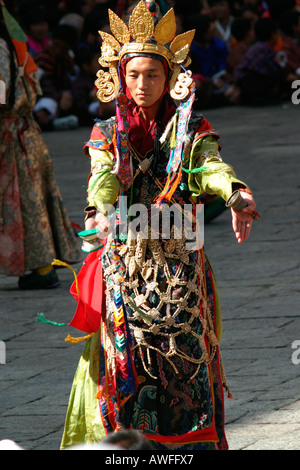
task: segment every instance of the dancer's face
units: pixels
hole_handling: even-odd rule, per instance
[[[165,89],[166,77],[164,67],[161,61],[147,57],[135,57],[128,62],[126,66],[126,74],[125,76],[126,84],[130,92],[132,97],[138,106],[145,107],[151,106],[161,98]]]

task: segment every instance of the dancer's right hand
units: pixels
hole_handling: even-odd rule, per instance
[[[107,216],[106,216],[99,211],[96,211],[95,213],[87,218],[85,222],[85,228],[86,230],[95,229],[95,228],[100,230],[100,231],[97,235],[101,240],[106,238],[109,233],[111,233],[112,229],[111,225]]]

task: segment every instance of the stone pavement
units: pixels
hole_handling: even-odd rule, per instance
[[[285,105],[255,109],[241,107],[212,110],[204,113],[220,133],[223,159],[232,164],[240,179],[245,180],[254,192],[262,221],[254,224],[250,239],[240,246],[236,243],[231,227],[230,214],[226,212],[205,227],[206,250],[214,269],[218,285],[223,316],[222,356],[233,399],[226,399],[226,426],[229,445],[232,450],[300,450],[300,442],[300,294],[299,290],[300,260],[299,220],[300,128],[300,107],[289,103]],[[59,274],[63,286],[52,291],[18,292],[16,278],[0,277],[0,338],[6,345],[6,364],[0,364],[0,439],[11,439],[27,450],[57,450],[60,444],[69,394],[75,370],[84,345],[72,345],[63,341],[68,333],[76,337],[77,332],[69,327],[55,327],[35,321],[38,313],[44,313],[48,319],[58,322],[70,322],[75,310],[75,301],[68,292],[74,276],[69,269],[60,269]],[[90,129],[82,128],[78,130],[48,133],[44,136],[51,153],[60,189],[71,220],[82,225],[86,183],[90,162],[83,155],[82,146],[89,136]],[[80,269],[80,263],[74,267]]]

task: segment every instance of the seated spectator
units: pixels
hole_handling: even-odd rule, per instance
[[[100,103],[96,95],[97,90],[95,86],[96,74],[100,67],[98,62],[99,54],[99,49],[81,45],[76,54],[75,60],[80,69],[80,72],[78,76],[74,81],[72,85],[72,93],[74,98],[75,108],[74,112],[79,119],[79,125],[92,125],[95,118],[99,118]]]
[[[194,58],[203,76],[213,78],[213,77],[222,75],[226,69],[226,60],[229,53],[229,50],[225,42],[215,35],[214,23],[212,19],[205,15],[200,15],[189,20],[190,27],[198,25],[193,43],[191,49]]]
[[[202,0],[200,3],[200,13],[204,15],[212,16],[212,13],[211,8],[209,4],[208,0]]]
[[[231,46],[229,54],[227,58],[227,65],[229,73],[232,74],[236,67],[240,64],[251,45],[253,45],[255,38],[254,24],[253,21],[247,18],[238,18],[234,20],[231,30],[234,42]]]
[[[242,7],[240,10],[239,18],[245,18],[250,19],[254,24],[260,17],[260,16],[255,8],[247,7]]]
[[[194,40],[191,46],[192,72],[201,79],[196,82],[197,88],[196,93],[198,100],[194,106],[199,107],[216,106],[224,104],[224,95],[228,87],[226,76],[226,70],[227,66],[226,62],[229,51],[225,42],[215,35],[214,22],[208,15],[200,15],[185,19],[186,24],[184,26],[185,30],[190,29],[195,29],[196,31]],[[205,93],[202,92],[205,85]]]
[[[283,14],[287,11],[289,11],[295,8],[296,4],[296,0],[267,0],[267,2],[269,13],[270,18],[274,20],[279,21]]]
[[[259,18],[262,17],[268,17],[269,15],[269,11],[268,2],[264,0],[244,0],[244,7],[250,9],[257,14]]]
[[[281,99],[285,83],[285,61],[283,56],[274,50],[274,46],[277,42],[278,36],[278,30],[277,23],[268,18],[260,18],[255,25],[255,30],[257,42],[249,49],[244,59],[236,69],[233,76],[235,84],[240,88],[241,94],[241,102],[245,104],[254,105],[258,105],[271,104]]]
[[[84,17],[76,13],[68,13],[60,19],[59,24],[60,25],[68,25],[74,28],[77,32],[78,38],[78,42],[80,38],[82,33],[84,22]]]
[[[176,35],[178,35],[184,32],[183,29],[183,24],[185,21],[187,14],[187,12],[193,12],[196,16],[200,14],[202,14],[203,2],[200,0],[185,0],[185,3],[181,0],[175,0],[172,5],[174,9],[176,20],[176,27],[177,25]]]
[[[295,80],[299,79],[300,75],[300,11],[292,10],[285,13],[282,18],[279,24],[281,30],[283,34],[283,40],[282,51],[286,54],[287,58],[286,71],[287,69],[287,79],[288,83],[292,83]]]
[[[35,61],[39,68],[38,73],[43,96],[38,102],[34,110],[34,114],[37,121],[43,130],[54,128],[59,128],[62,123],[64,128],[77,126],[78,120],[74,114],[74,100],[71,92],[72,82],[76,75],[76,69],[73,58],[72,52],[76,45],[77,37],[77,31],[73,28],[67,25],[60,25],[53,33],[51,40],[47,48],[35,57]],[[57,121],[58,118],[67,118],[62,121]]]
[[[48,46],[49,40],[49,27],[44,10],[41,8],[35,8],[27,11],[27,13],[23,21],[24,29],[27,35],[27,42],[28,50],[29,54],[33,57],[37,54],[41,52]]]
[[[80,45],[83,44],[94,47],[96,46],[100,47],[101,41],[99,33],[99,30],[103,31],[110,32],[109,25],[109,20],[107,11],[107,7],[104,3],[100,3],[95,6],[84,16],[84,21],[82,29],[82,33],[80,43]]]
[[[215,20],[216,35],[222,39],[229,47],[232,41],[231,27],[234,20],[231,10],[231,5],[229,0],[208,0],[211,8],[211,13]]]

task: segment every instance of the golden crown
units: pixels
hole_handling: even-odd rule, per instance
[[[140,1],[134,9],[130,17],[128,26],[113,11],[109,10],[109,18],[111,34],[104,32],[98,31],[102,39],[101,56],[98,63],[103,67],[109,68],[108,73],[100,69],[97,74],[98,78],[95,83],[98,89],[97,96],[100,101],[105,102],[110,102],[117,98],[120,87],[118,71],[118,66],[121,60],[126,54],[135,53],[149,53],[161,56],[167,60],[169,67],[173,72],[170,82],[170,93],[172,97],[177,100],[181,100],[188,96],[189,92],[189,87],[192,82],[190,71],[181,72],[181,68],[188,66],[191,61],[188,56],[190,47],[194,37],[195,29],[176,36],[176,22],[174,10],[171,8],[156,25],[150,12],[143,1]]]

